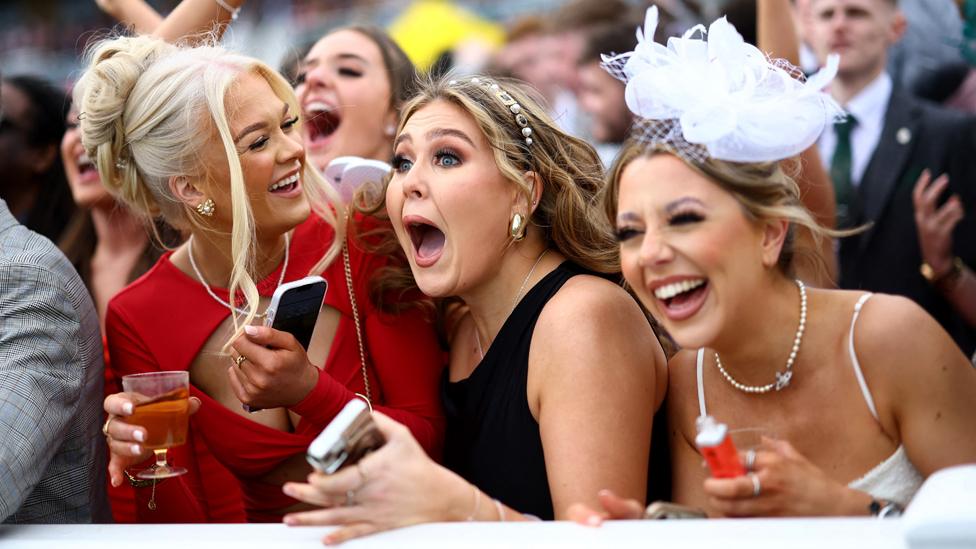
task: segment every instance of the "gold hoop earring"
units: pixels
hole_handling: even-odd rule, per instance
[[[197,205],[195,208],[198,213],[199,214],[206,217],[211,217],[214,215],[215,205],[214,201],[210,198],[207,198],[205,201]]]
[[[510,234],[515,241],[520,241],[525,238],[526,230],[525,218],[521,214],[516,212],[512,217],[510,225]]]

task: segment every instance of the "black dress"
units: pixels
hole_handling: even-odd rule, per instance
[[[445,371],[442,387],[447,421],[445,465],[489,495],[515,510],[549,520],[555,518],[538,423],[533,417],[527,401],[527,376],[530,345],[536,322],[545,305],[571,277],[589,272],[567,260],[538,282],[523,298],[503,325],[485,356],[470,376],[457,382],[450,382]],[[670,473],[663,405],[654,422],[652,450],[649,461],[648,490],[649,501],[670,498]],[[652,473],[657,482],[651,482]]]
[[[503,325],[484,357],[470,376],[457,382],[449,382],[446,377],[443,385],[447,428],[444,464],[489,495],[515,510],[549,520],[555,518],[548,481],[539,426],[528,405],[526,388],[530,345],[536,322],[545,305],[571,277],[587,272],[567,260],[548,274],[526,293]]]

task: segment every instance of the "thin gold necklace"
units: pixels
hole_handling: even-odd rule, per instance
[[[549,250],[547,247],[537,258],[530,270],[525,277],[513,301],[512,307],[508,316],[511,316],[519,302],[525,289],[527,284],[538,265]],[[481,359],[485,358],[478,332],[476,326],[475,330],[476,334],[477,348]]]

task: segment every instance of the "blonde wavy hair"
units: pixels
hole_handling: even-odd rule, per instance
[[[856,233],[862,230],[833,230],[818,223],[800,199],[800,188],[788,172],[800,168],[791,166],[790,162],[740,163],[707,158],[701,162],[692,162],[679,155],[675,155],[693,169],[706,176],[735,198],[748,218],[755,221],[786,220],[790,225],[777,262],[778,269],[786,276],[794,276],[794,262],[799,259],[809,262],[821,275],[827,272],[823,259],[817,251],[823,238],[845,236]],[[620,182],[623,171],[636,158],[675,153],[665,145],[648,144],[630,139],[620,152],[608,174],[608,182],[602,194],[603,212],[609,223],[616,223]],[[796,236],[796,225],[808,229],[813,238],[814,246],[798,246]],[[653,185],[653,181],[648,181],[647,185]]]
[[[604,184],[602,164],[595,150],[586,142],[562,131],[541,106],[544,102],[537,93],[515,80],[480,77],[480,82],[491,80],[518,102],[532,129],[532,145],[527,145],[514,113],[490,91],[470,77],[454,80],[448,75],[419,82],[416,95],[404,104],[397,133],[401,133],[411,117],[424,107],[438,101],[445,101],[458,107],[472,117],[493,150],[495,164],[506,179],[519,188],[528,202],[532,202],[532,188],[522,175],[527,171],[535,172],[544,186],[541,198],[529,221],[543,230],[547,242],[569,259],[591,271],[609,275],[620,273],[619,253],[611,227],[599,213],[599,194]],[[374,204],[366,210],[377,211],[383,204]]]
[[[226,94],[241,74],[254,73],[267,81],[275,95],[287,103],[294,114],[302,112],[290,84],[272,68],[256,59],[234,53],[217,46],[215,36],[194,47],[174,45],[155,38],[140,36],[107,38],[92,45],[86,56],[87,68],[75,88],[74,98],[80,112],[79,121],[83,146],[94,162],[106,188],[152,228],[152,220],[160,216],[179,230],[210,230],[199,223],[190,207],[173,195],[168,182],[172,176],[189,175],[210,178],[210,173],[198,153],[209,140],[218,139],[225,150],[229,171],[232,209],[231,256],[233,265],[229,289],[231,297],[244,293],[247,314],[241,318],[232,313],[236,337],[256,317],[259,295],[254,281],[255,247],[255,223],[247,197],[241,165],[228,122]],[[338,256],[345,234],[345,211],[336,192],[311,165],[305,162],[302,188],[313,210],[335,229],[336,238],[311,272],[319,273]]]

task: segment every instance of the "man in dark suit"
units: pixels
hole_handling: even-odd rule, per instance
[[[916,301],[938,320],[968,356],[976,347],[976,331],[952,308],[945,282],[951,278],[952,272],[935,273],[922,259],[914,216],[912,191],[923,170],[949,176],[949,187],[942,200],[957,194],[967,214],[953,230],[954,268],[976,265],[976,215],[971,211],[976,202],[976,120],[920,101],[897,89],[885,71],[888,47],[899,39],[906,25],[895,0],[813,0],[807,35],[821,63],[830,52],[841,54],[840,68],[829,92],[852,115],[826,132],[819,143],[820,151],[833,180],[838,203],[838,225],[842,228],[868,226],[861,234],[841,239],[839,255],[841,287],[904,295]]]

